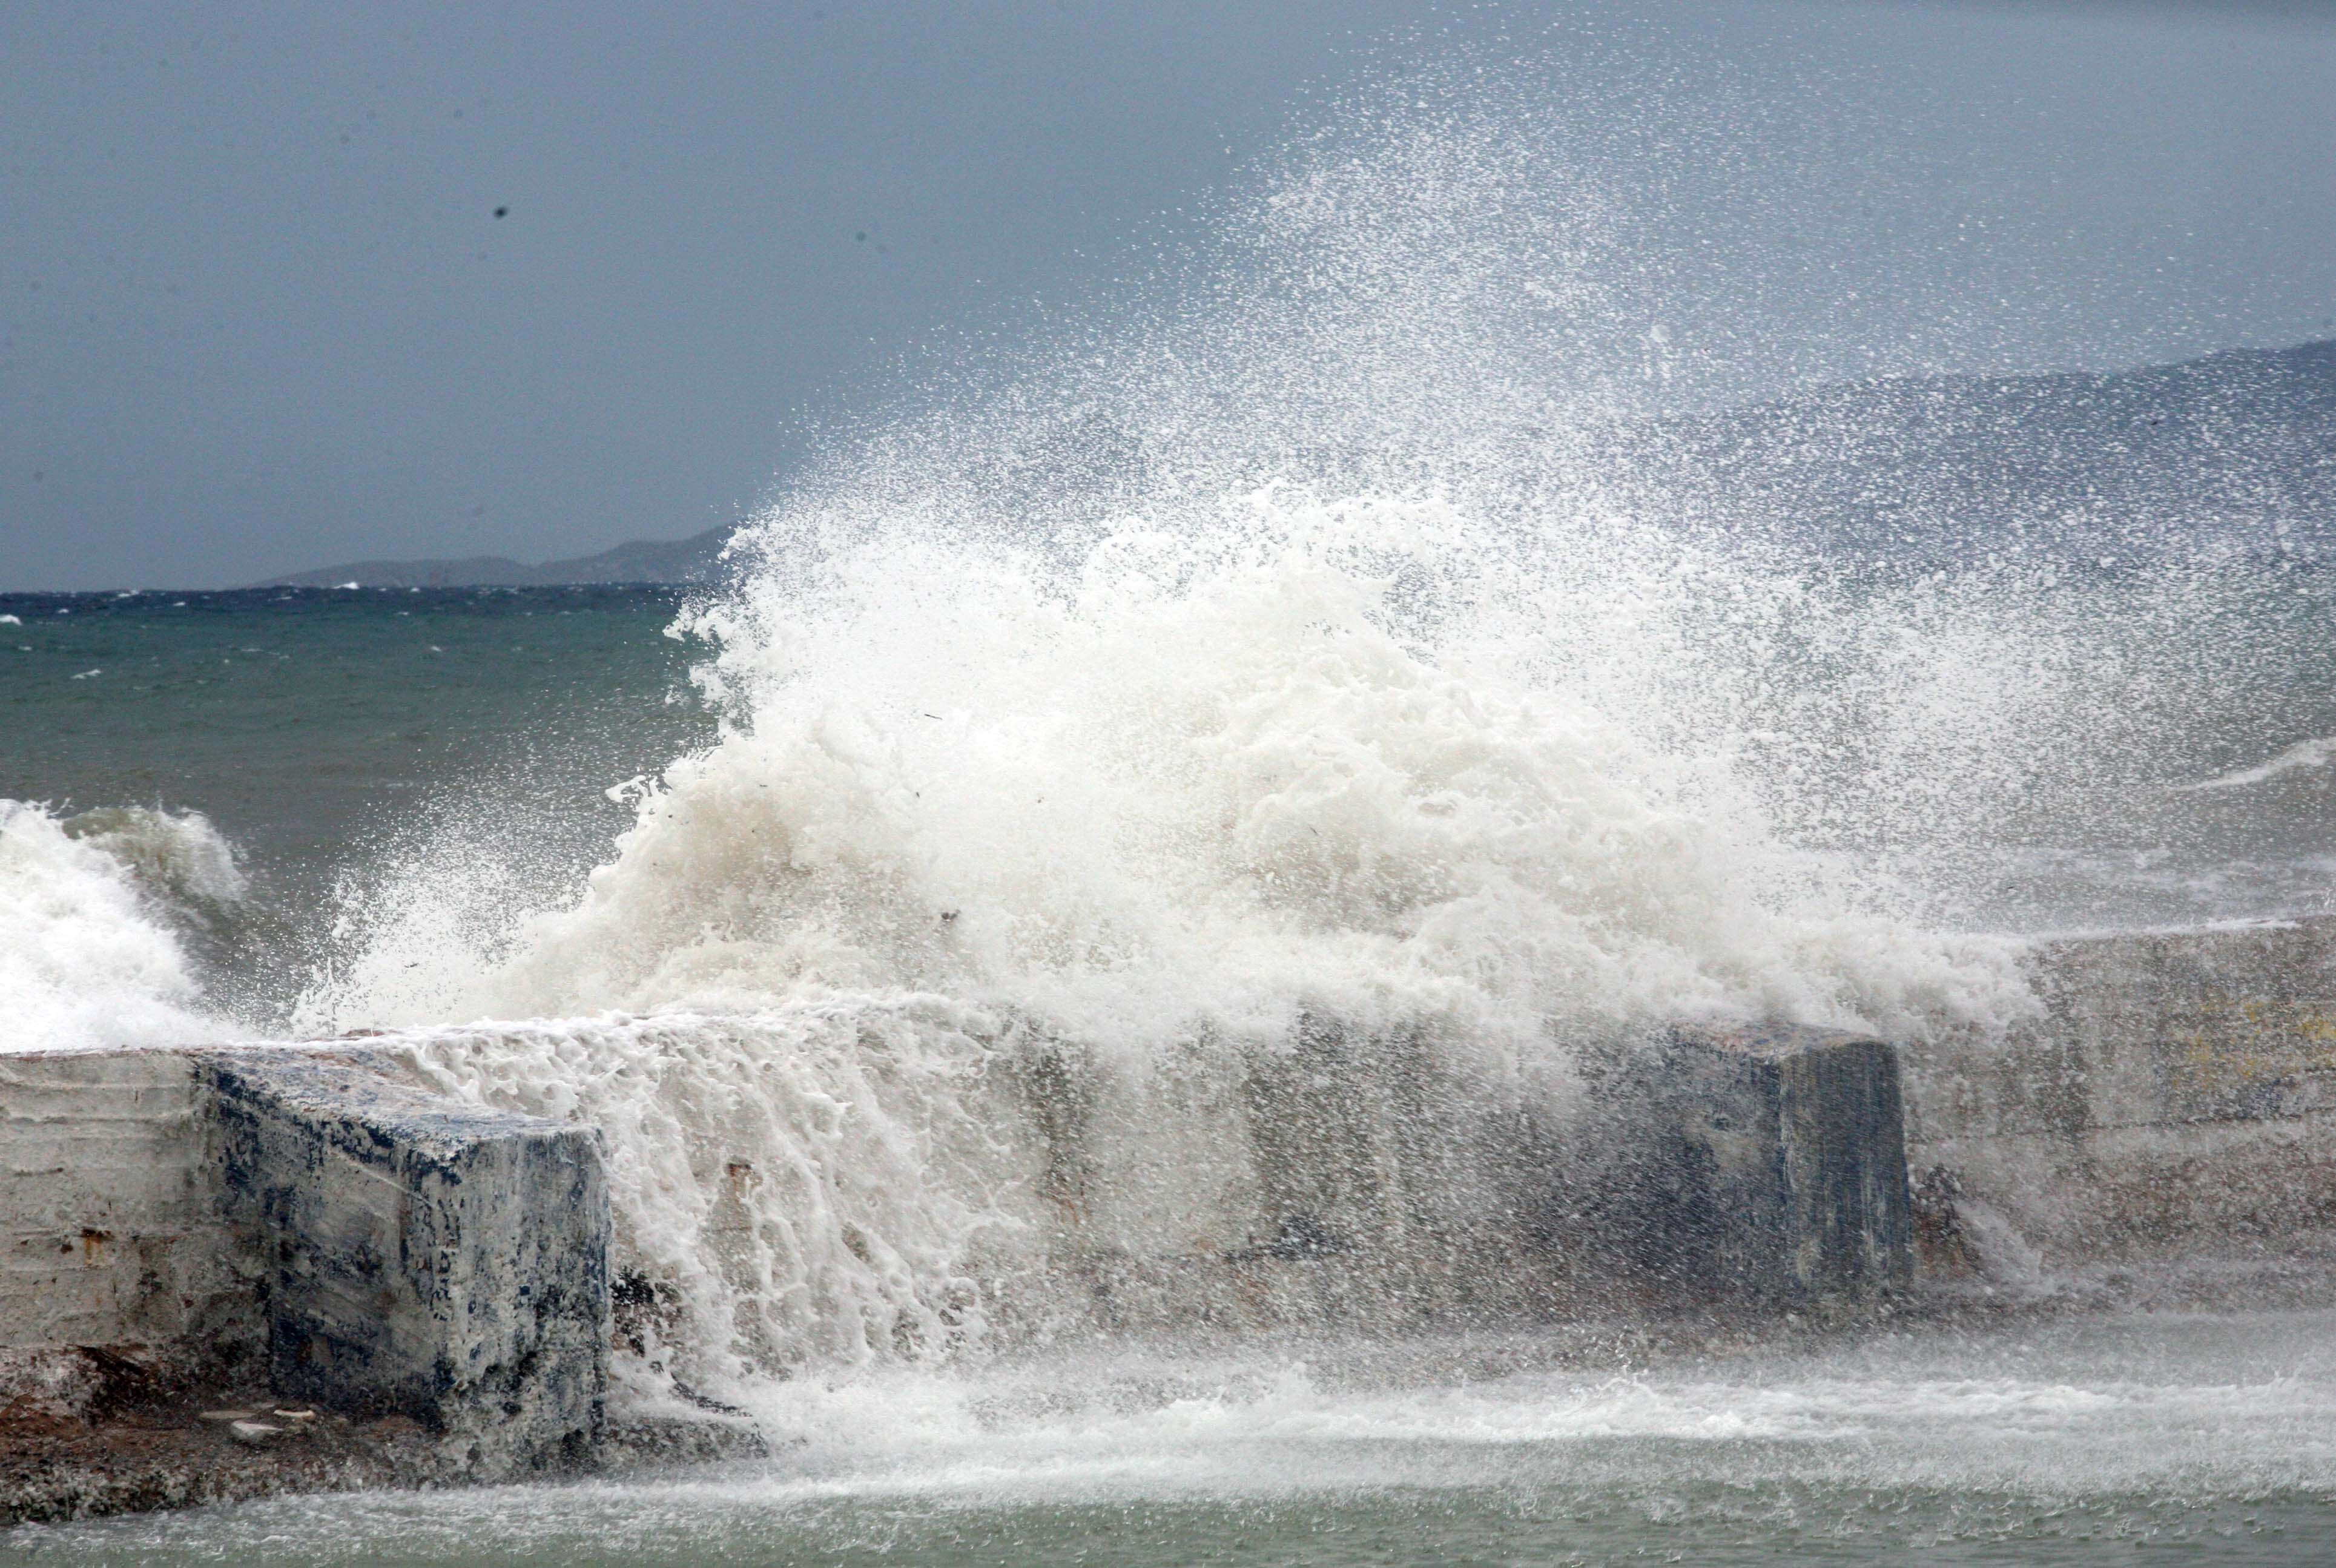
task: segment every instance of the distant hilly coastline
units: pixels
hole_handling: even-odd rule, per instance
[[[1842,556],[1951,559],[2014,546],[2052,553],[2120,552],[2159,543],[2209,541],[2336,562],[2336,340],[2277,350],[2244,350],[2117,373],[1884,378],[1829,385],[1757,405],[1616,427],[1590,455],[1651,513],[1778,527]]]
[[[2214,539],[2336,562],[2336,340],[2279,350],[2244,350],[2117,373],[1896,377],[1838,384],[1745,407],[1620,424],[1589,435],[1578,455],[1648,516],[1738,527],[1773,526],[1840,555],[1952,558],[2007,546],[2068,551],[2126,550],[2156,539]],[[713,579],[728,527],[678,541],[630,542],[595,555],[530,565],[499,557],[356,561],[273,579],[263,586],[459,587],[705,583]],[[1111,451],[1134,479],[1145,462],[1140,440],[1081,429],[1084,453]],[[1538,433],[1519,433],[1521,446],[1547,439]]]
[[[499,556],[360,560],[269,579],[256,586],[337,587],[353,582],[365,587],[522,587],[590,584],[697,584],[713,580],[721,550],[732,530],[725,525],[679,541],[628,542],[597,554],[531,565]]]

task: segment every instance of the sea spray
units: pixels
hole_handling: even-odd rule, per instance
[[[1922,1029],[2018,1015],[2029,1004],[2002,944],[1926,936],[1854,901],[1854,888],[1778,842],[1727,767],[1677,744],[1678,698],[1635,727],[1609,655],[1621,643],[1674,653],[1718,566],[1619,531],[1602,566],[1530,581],[1443,502],[1263,493],[1235,501],[1216,537],[1129,529],[1067,587],[1005,554],[903,569],[897,549],[843,555],[774,648],[739,644],[723,676],[754,698],[747,720],[639,793],[638,822],[575,904],[521,921],[501,954],[480,962],[417,886],[398,921],[317,998],[336,1025],[422,1025],[450,1004],[478,1018],[570,1015],[567,1021],[424,1028],[395,1037],[440,1082],[491,1102],[597,1121],[612,1134],[621,1251],[642,1314],[626,1366],[722,1389],[760,1374],[936,1358],[1098,1329],[1505,1322],[1561,1305],[1548,1257],[1524,1255],[1562,1167],[1574,1047],[1668,1017],[1725,1011]]]
[[[1228,207],[1222,248],[1180,305],[1135,289],[1049,347],[949,358],[898,411],[832,438],[734,550],[739,579],[683,618],[725,733],[619,789],[634,820],[592,871],[531,790],[448,810],[351,875],[300,1027],[399,1027],[372,1041],[446,1091],[606,1128],[618,1213],[617,1369],[625,1398],[737,1401],[792,1438],[780,1464],[681,1486],[369,1498],[349,1510],[205,1513],[185,1539],[362,1555],[372,1542],[685,1557],[933,1551],[1078,1555],[1061,1533],[1153,1527],[1127,1498],[1236,1498],[1183,1534],[1319,1548],[1322,1487],[1403,1513],[1389,1555],[1528,1518],[1548,1537],[1671,1546],[1689,1518],[1737,1543],[1749,1496],[1791,1554],[1813,1517],[1883,1539],[2161,1536],[2201,1521],[2157,1496],[2233,1493],[2232,1534],[2307,1517],[2281,1489],[2329,1487],[2326,1325],[2159,1312],[2133,1326],[1868,1336],[1652,1373],[1531,1373],[1583,1342],[1491,1332],[1371,1344],[1409,1328],[1504,1329],[1581,1305],[1597,1281],[1561,1251],[1579,1053],[1681,1014],[1758,1014],[1916,1035],[2011,1023],[2033,1008],[1997,931],[2226,912],[2222,881],[2184,904],[2113,904],[2145,881],[2235,872],[2241,832],[2280,852],[2325,832],[2327,579],[2189,547],[2187,516],[2088,518],[2118,549],[2056,555],[2050,517],[1923,516],[1872,560],[1824,560],[1789,514],[1734,480],[1679,492],[1600,456],[1599,423],[1673,406],[1722,314],[1650,300],[1631,210],[1661,192],[1598,168],[1572,118],[1463,71],[1407,77]],[[191,1000],[177,899],[231,857],[167,853],[92,821],[80,843],[36,812],[0,842],[0,891],[67,890],[0,944],[76,998],[63,1041],[172,1033]],[[1624,138],[1703,153],[1674,104],[1620,73],[1581,96]],[[2019,1238],[1978,1210],[1974,1245],[1996,1288],[2035,1284]],[[1212,1337],[1358,1328],[1357,1340],[1219,1356]],[[1777,436],[1794,463],[1844,464],[1832,431]],[[2006,853],[2047,864],[2044,897],[2006,897]],[[1708,250],[1757,294],[1775,275],[1723,240]],[[1843,469],[1899,519],[1888,473]]]
[[[1660,192],[1620,175],[1565,108],[1459,78],[1414,83],[1228,202],[1219,240],[1040,346],[952,357],[886,417],[844,431],[732,545],[730,580],[680,618],[722,734],[623,790],[635,821],[579,887],[532,892],[487,818],[391,868],[347,902],[336,952],[299,1011],[310,1028],[400,1027],[427,1071],[463,1092],[611,1126],[640,1376],[660,1366],[699,1387],[1136,1328],[1515,1321],[1562,1305],[1563,1261],[1516,1252],[1559,1205],[1581,1059],[1664,1018],[1753,1016],[1909,1035],[2004,1027],[2034,1011],[2008,939],[1968,933],[1981,846],[2066,824],[2180,780],[2151,773],[2213,705],[2264,696],[2198,628],[2253,624],[2214,560],[2156,559],[2139,570],[2029,554],[1833,561],[1752,497],[1666,492],[1599,463],[1601,422],[1646,409],[1636,370],[1649,268],[1629,213]]]
[[[0,800],[0,991],[9,1001],[0,1018],[0,1050],[43,1050],[130,1045],[187,1045],[219,1037],[224,1026],[200,1010],[198,981],[180,933],[219,920],[245,892],[231,848],[200,813],[115,808],[63,818],[37,803]]]
[[[210,931],[231,924],[250,896],[250,886],[234,846],[200,812],[140,807],[96,807],[63,818],[58,824],[66,836],[104,852],[124,870],[145,896],[176,926]]]
[[[740,1378],[939,1357],[983,1339],[985,1310],[1029,1259],[1037,1193],[1030,1145],[1017,1139],[1010,1094],[1011,1033],[995,1018],[938,997],[836,997],[765,1012],[563,1020],[415,1031],[380,1042],[445,1089],[486,1102],[598,1125],[608,1135],[619,1267],[619,1377],[654,1389],[674,1376],[696,1388],[732,1389]]]
[[[1580,470],[1574,422],[1609,384],[1586,345],[1611,332],[1612,200],[1560,134],[1460,93],[1367,147],[1319,144],[1251,204],[1183,306],[1134,305],[1109,328],[977,372],[939,404],[850,434],[733,544],[734,578],[676,628],[711,646],[697,679],[725,719],[719,738],[628,788],[636,820],[579,889],[530,898],[484,827],[393,865],[346,902],[336,953],[298,1008],[307,1029],[386,1028],[439,1083],[488,1100],[596,1120],[611,1131],[630,1376],[708,1387],[1108,1330],[1514,1320],[1552,1309],[1549,1257],[1519,1258],[1552,1197],[1579,1049],[1678,1016],[1758,1016],[1907,1032],[2005,1022],[2033,1008],[2005,941],[1925,931],[1900,880],[1864,857],[1805,853],[1773,784],[1808,759],[1767,741],[1810,626],[1836,627],[1800,555],[1720,528],[1637,515],[1607,475]]]
[[[598,1125],[613,1145],[618,1374],[638,1398],[676,1387],[751,1402],[768,1378],[848,1374],[881,1364],[960,1362],[1111,1337],[1153,1334],[1190,1345],[1283,1330],[1370,1332],[1512,1325],[1602,1304],[1604,1287],[1552,1249],[1568,1205],[1572,1085],[1553,1059],[1504,1080],[1484,1077],[1463,1044],[1422,1027],[1371,1032],[1314,1015],[1285,1040],[1246,1041],[1207,1030],[1140,1053],[1066,1039],[1013,1016],[932,996],[838,994],[753,1012],[605,1017],[410,1030],[369,1040],[441,1089],[488,1104]]]
[[[577,906],[536,917],[452,999],[428,930],[379,947],[344,976],[373,987],[330,1021],[375,1025],[458,1017],[767,1005],[805,987],[928,989],[1027,1011],[1072,1037],[1164,1040],[1200,1023],[1271,1035],[1308,1004],[1365,1022],[1437,1014],[1505,1051],[1530,1049],[1548,1021],[1734,1012],[1905,1029],[1931,1013],[2019,1008],[2007,961],[1982,943],[1922,937],[1782,843],[1726,762],[1694,748],[1690,690],[1723,704],[1735,671],[1696,657],[1698,565],[1620,554],[1562,578],[1529,577],[1445,503],[1370,498],[1330,503],[1269,492],[1230,506],[1216,537],[1130,527],[1066,584],[1010,552],[910,550],[893,539],[838,559],[821,594],[764,610],[779,636],[725,648],[720,674],[752,702],[749,720],[668,771]]]

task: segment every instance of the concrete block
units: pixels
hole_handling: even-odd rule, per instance
[[[1575,1304],[1563,1262],[1537,1222],[1553,1149],[1526,1135],[1532,1090],[1493,1091],[1462,1066],[1464,1057],[1417,1024],[1369,1027],[1327,1013],[1306,1012],[1281,1038],[1234,1042],[1203,1037],[1147,1063],[1033,1035],[1017,1060],[1020,1107],[1042,1153],[1029,1178],[1051,1285],[1027,1293],[1047,1307],[1046,1333],[1077,1311],[1098,1331],[1241,1333],[1346,1327],[1383,1333],[1556,1319]]]
[[[257,1335],[229,1235],[214,1203],[208,1108],[184,1054],[154,1050],[28,1053],[0,1057],[0,1350],[60,1350],[78,1346],[159,1347],[200,1339],[208,1360],[233,1356]]]
[[[275,1385],[279,1395],[354,1413],[409,1415],[470,1446],[467,1471],[482,1479],[589,1459],[603,1438],[609,1313],[607,1244],[610,1213],[598,1129],[478,1108],[394,1080],[394,1066],[365,1053],[248,1049],[195,1053],[196,1073],[213,1091],[226,1214],[259,1261],[259,1289]]]
[[[1592,1178],[1601,1244],[1613,1248],[1666,1299],[1794,1307],[1864,1301],[1912,1284],[1914,1241],[1898,1058],[1890,1044],[1855,1035],[1790,1026],[1676,1026],[1611,1062],[1598,1085],[1606,1110],[1602,1166]]]
[[[1953,1034],[1913,1047],[1907,1059],[1912,1164],[2010,1226],[2052,1267],[2139,1260],[2170,1254],[2283,1248],[2336,1228],[2336,919],[2273,925],[2066,939],[2038,944],[2024,966],[2046,1011],[2004,1036]]]

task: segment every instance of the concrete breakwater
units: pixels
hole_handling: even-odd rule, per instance
[[[2039,944],[2027,961],[2046,1016],[2005,1037],[1954,1037],[1903,1047],[1910,1106],[1907,1132],[1909,1166],[1931,1206],[1989,1221],[1999,1242],[2032,1251],[2031,1263],[2048,1270],[2117,1264],[2193,1253],[2275,1254],[2336,1227],[2336,918],[2286,924],[2062,940]],[[1961,1242],[1983,1251],[1987,1237],[1967,1222]]]
[[[1148,1185],[1127,1180],[1115,1146],[1165,1102],[1114,1109],[1109,1075],[1075,1046],[1027,1040],[1001,1076],[997,1114],[1016,1119],[1031,1256],[1013,1280],[1101,1330],[1234,1333],[1309,1326],[1397,1329],[1681,1313],[1852,1315],[1922,1284],[1922,1271],[2001,1268],[2007,1247],[2043,1268],[2240,1247],[2258,1253],[2306,1245],[2336,1221],[2324,1077],[2336,1070],[2336,922],[2241,930],[2104,938],[2040,945],[2029,960],[2047,1015],[2012,1037],[1954,1037],[1910,1047],[1801,1027],[1681,1026],[1584,1054],[1567,1096],[1481,1104],[1416,1036],[1357,1033],[1319,1018],[1183,1107],[1222,1154]],[[276,1489],[510,1477],[598,1466],[662,1441],[667,1453],[701,1456],[754,1437],[714,1412],[694,1427],[609,1414],[610,1356],[638,1346],[671,1289],[610,1218],[610,1149],[594,1126],[455,1098],[389,1039],[363,1045],[43,1054],[0,1058],[0,1521],[184,1503]],[[690,1155],[713,1198],[702,1231],[716,1268],[755,1222],[745,1198],[765,1178],[715,1130]]]
[[[714,1412],[693,1425],[608,1422],[610,1349],[639,1347],[672,1284],[622,1251],[612,1232],[603,1136],[594,1127],[485,1107],[426,1088],[413,1060],[382,1046],[57,1053],[0,1059],[0,1108],[9,1135],[0,1222],[9,1275],[0,1300],[0,1517],[25,1518],[195,1501],[277,1488],[504,1478],[594,1467],[629,1452],[703,1454],[754,1441]],[[1475,1104],[1416,1035],[1362,1035],[1312,1018],[1288,1046],[1251,1058],[1228,1100],[1192,1103],[1228,1157],[1188,1171],[1171,1205],[1215,1219],[1209,1242],[1144,1221],[1163,1194],[1113,1180],[1109,1075],[1069,1045],[1029,1042],[1003,1076],[1029,1157],[1037,1253],[1002,1292],[1046,1300],[1090,1330],[1235,1334],[1307,1326],[1400,1329],[1631,1311],[1670,1299],[1780,1306],[1859,1302],[1903,1283],[1910,1237],[1894,1057],[1881,1042],[1803,1030],[1669,1029],[1611,1062],[1583,1107]],[[715,1202],[704,1239],[719,1267],[745,1215],[738,1192],[764,1178],[716,1135],[702,1150]],[[1676,1076],[1675,1089],[1648,1096],[1638,1086]]]
[[[238,1051],[116,1051],[19,1056],[0,1063],[6,1164],[0,1174],[0,1417],[6,1421],[0,1516],[191,1500],[292,1485],[448,1478],[500,1479],[591,1460],[605,1429],[608,1205],[599,1132],[463,1105],[400,1080],[391,1061],[363,1051],[257,1048]],[[180,1420],[133,1420],[109,1443],[92,1440],[107,1416],[175,1414]]]

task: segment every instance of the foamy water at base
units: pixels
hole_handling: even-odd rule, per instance
[[[98,1524],[24,1528],[0,1541],[0,1562],[432,1563],[1131,1563],[1758,1562],[2126,1563],[2136,1558],[2301,1563],[2336,1556],[2336,1312],[2114,1314],[1891,1332],[1633,1371],[1618,1360],[1550,1368],[1550,1343],[1524,1335],[1486,1341],[1264,1348],[1236,1360],[1119,1351],[949,1374],[900,1372],[824,1388],[812,1378],[767,1388],[755,1411],[775,1443],[770,1460],[553,1487],[296,1499]]]

